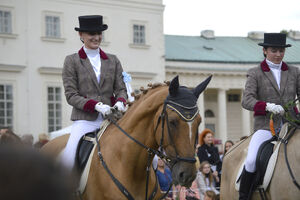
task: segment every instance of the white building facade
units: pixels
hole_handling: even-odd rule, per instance
[[[257,65],[263,58],[262,54],[257,44],[262,38],[263,33],[259,32],[249,33],[249,37],[215,37],[213,31],[203,31],[202,36],[165,36],[163,32],[163,18],[164,6],[161,0],[0,0],[0,127],[11,127],[18,135],[31,134],[36,138],[42,132],[48,133],[70,125],[71,106],[68,105],[65,99],[61,75],[65,56],[76,52],[81,48],[82,44],[74,27],[78,27],[78,16],[85,15],[103,15],[104,23],[108,24],[108,30],[104,31],[101,47],[103,51],[117,55],[121,62],[124,70],[132,75],[131,86],[135,89],[145,86],[150,82],[162,82],[166,80],[171,80],[174,76],[179,75],[180,84],[193,88],[212,73],[213,77],[207,89],[200,97],[198,102],[202,118],[202,122],[199,128],[199,133],[206,127],[215,131],[216,137],[224,141],[230,139],[235,141],[244,135],[249,135],[252,131],[252,113],[241,108],[241,100],[246,78],[246,73],[248,69]],[[288,50],[286,55],[288,62],[300,67],[300,32],[292,32],[288,41],[294,45]]]
[[[108,24],[108,30],[104,32],[104,40],[101,47],[105,52],[116,54],[120,60],[125,71],[129,72],[133,79],[132,84],[133,88],[139,88],[147,83],[165,80],[164,59],[163,13],[164,7],[161,0],[28,0],[1,0],[0,5],[0,127],[11,127],[18,135],[33,134],[36,138],[39,133],[52,131],[70,125],[71,107],[66,103],[61,75],[64,60],[65,56],[76,52],[81,48],[82,44],[74,27],[78,27],[78,16],[85,15],[103,15],[104,23]]]

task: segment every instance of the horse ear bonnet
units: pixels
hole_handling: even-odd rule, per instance
[[[169,88],[169,94],[172,96],[176,96],[177,94],[177,92],[179,87],[178,74],[171,82]]]
[[[167,107],[178,113],[181,118],[186,121],[192,121],[197,114],[198,112],[197,101],[199,96],[202,91],[204,91],[209,82],[211,78],[211,76],[206,79],[205,81],[200,84],[194,89],[190,89],[184,86],[179,86],[178,76],[176,76],[171,82],[169,88],[169,94],[166,100]]]
[[[212,75],[210,75],[206,80],[201,83],[195,88],[193,92],[194,92],[195,96],[198,98],[201,93],[205,90],[210,81],[212,77]]]

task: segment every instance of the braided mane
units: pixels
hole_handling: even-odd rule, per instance
[[[130,106],[138,100],[139,100],[141,96],[147,94],[149,90],[155,89],[155,88],[163,86],[168,86],[170,85],[170,81],[164,81],[164,83],[150,83],[146,86],[148,86],[148,88],[140,87],[139,91],[141,92],[137,94],[134,92],[131,93],[131,96],[134,97],[135,100],[132,102],[128,102],[129,107]]]

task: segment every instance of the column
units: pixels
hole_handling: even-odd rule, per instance
[[[197,103],[199,110],[200,115],[202,120],[198,128],[198,132],[201,133],[201,131],[203,131],[205,127],[205,119],[204,112],[205,114],[204,101],[204,91],[201,95],[200,93]]]
[[[227,139],[228,134],[227,133],[227,106],[226,101],[227,103],[226,93],[226,89],[221,88],[219,89],[218,90],[218,125],[219,125],[218,129],[220,137],[222,140],[223,145]]]

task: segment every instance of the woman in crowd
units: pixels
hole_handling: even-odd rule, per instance
[[[204,129],[200,135],[199,139],[199,143],[200,147],[198,149],[197,154],[201,164],[203,161],[207,161],[210,163],[213,174],[216,176],[221,172],[222,162],[221,163],[219,152],[217,147],[215,147],[213,143],[214,139],[214,133],[209,129]]]
[[[157,159],[157,165],[156,174],[158,178],[159,183],[161,191],[164,193],[168,191],[170,186],[171,183],[172,185],[172,178],[171,171],[165,165],[164,161],[159,157]],[[171,199],[172,197],[172,191],[170,191],[166,199]]]
[[[197,177],[196,179],[198,184],[200,196],[200,199],[203,199],[206,191],[211,190],[216,194],[219,194],[219,191],[215,188],[216,182],[219,182],[219,177],[211,172],[211,167],[208,161],[203,161],[200,166],[199,172],[197,173]]]
[[[223,158],[224,156],[230,148],[234,145],[233,141],[229,140],[227,140],[224,145],[224,151],[222,155],[220,157],[221,161],[223,161]]]

